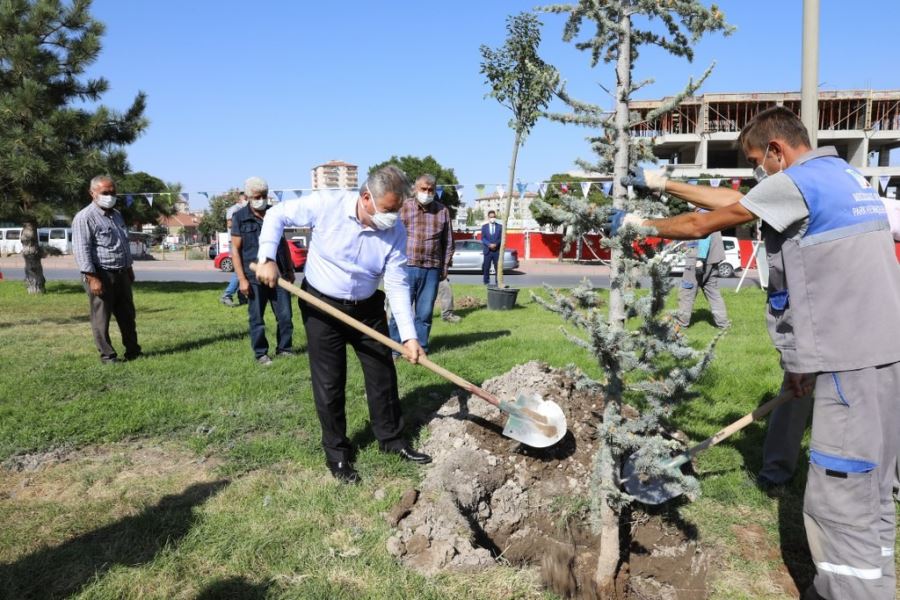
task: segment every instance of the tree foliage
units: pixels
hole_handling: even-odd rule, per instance
[[[370,174],[388,165],[393,165],[403,170],[412,182],[425,173],[435,176],[436,185],[444,185],[439,201],[447,207],[454,218],[460,203],[460,196],[456,187],[458,180],[452,168],[445,168],[432,156],[428,155],[423,158],[410,155],[400,157],[392,156],[387,160],[370,167],[368,173]]]
[[[33,230],[37,223],[48,222],[56,212],[72,213],[86,202],[89,179],[98,174],[120,175],[126,171],[126,157],[123,147],[133,142],[146,126],[144,93],[140,93],[123,113],[97,104],[109,86],[104,78],[86,78],[85,71],[99,56],[104,26],[89,15],[91,0],[73,0],[69,4],[58,0],[3,0],[0,4],[0,216],[23,222],[23,252],[26,262],[26,280],[30,292],[43,292],[44,282],[37,240]]]
[[[162,180],[145,172],[132,172],[115,179],[118,197],[117,208],[122,214],[126,224],[137,227],[144,224],[157,223],[160,216],[171,216],[174,212],[174,200],[177,196],[177,192]],[[154,193],[152,204],[143,194]],[[129,206],[129,195],[132,201]]]
[[[558,84],[558,74],[555,68],[543,61],[538,54],[541,37],[540,30],[541,24],[535,15],[523,12],[507,18],[506,30],[508,35],[502,47],[495,49],[483,45],[479,48],[482,56],[481,71],[491,89],[488,94],[513,113],[508,125],[514,132],[514,143],[509,169],[506,205],[502,215],[502,235],[499,253],[502,262],[506,244],[508,217],[511,211],[518,151],[521,146],[549,103]],[[503,287],[503,269],[498,269],[497,276],[498,287]]]
[[[569,333],[570,340],[593,353],[606,376],[602,381],[591,382],[606,403],[598,429],[600,448],[595,456],[591,500],[601,537],[595,580],[601,596],[611,593],[621,557],[619,545],[622,509],[637,500],[619,487],[624,459],[640,450],[635,466],[638,477],[663,479],[669,487],[693,496],[699,488],[694,478],[660,468],[677,444],[664,435],[664,424],[673,407],[687,398],[687,390],[709,364],[716,339],[704,350],[692,349],[670,316],[663,311],[670,284],[667,265],[644,240],[654,230],[627,226],[603,242],[612,249],[610,302],[606,315],[589,283],[569,292],[550,290],[550,300],[538,300],[559,314],[582,334]],[[654,159],[648,143],[632,138],[629,131],[644,119],[652,120],[677,106],[685,96],[693,93],[711,71],[711,66],[698,82],[690,81],[683,91],[643,118],[628,109],[632,93],[651,82],[632,83],[631,72],[641,46],[652,45],[692,61],[692,44],[709,31],[731,31],[717,7],[708,8],[696,0],[580,0],[576,3],[547,6],[544,11],[568,14],[562,38],[590,54],[590,64],[615,63],[616,82],[613,111],[572,98],[563,88],[559,94],[572,112],[548,115],[554,120],[599,130],[588,139],[596,156],[595,162],[576,161],[585,170],[613,174],[613,203],[609,208],[598,207],[572,193],[561,195],[555,205],[536,202],[537,212],[567,222],[566,238],[571,241],[588,231],[600,229],[616,210],[627,209],[647,217],[666,213],[667,207],[651,196],[630,197],[620,180],[641,161]],[[628,399],[642,407],[640,418],[626,420],[621,409]],[[642,277],[650,280],[649,293],[638,293]],[[583,24],[590,23],[593,34],[581,37]],[[624,327],[628,319],[636,319],[635,327]]]

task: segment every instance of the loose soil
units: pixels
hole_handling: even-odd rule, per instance
[[[453,396],[429,423],[430,436],[422,448],[434,457],[419,490],[409,490],[386,518],[397,530],[387,541],[388,551],[409,567],[428,576],[445,571],[482,571],[503,564],[539,569],[545,586],[564,597],[594,598],[592,580],[600,538],[592,531],[588,499],[593,457],[597,449],[596,428],[603,410],[602,398],[575,385],[581,375],[577,371],[553,369],[532,361],[484,383],[484,388],[502,398],[514,398],[518,394],[535,394],[557,403],[566,415],[569,433],[558,444],[546,449],[529,448],[502,435],[504,418],[497,409],[475,397]],[[633,514],[627,562],[622,568],[618,597],[630,599],[691,600],[705,598],[708,557],[687,535],[661,517]]]

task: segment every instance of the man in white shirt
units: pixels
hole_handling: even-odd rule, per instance
[[[257,280],[274,288],[277,284],[278,270],[273,260],[285,227],[309,227],[313,229],[302,288],[354,318],[386,335],[388,330],[384,306],[385,294],[377,288],[382,278],[406,352],[405,356],[412,364],[425,355],[416,336],[405,269],[406,232],[398,219],[398,212],[410,189],[408,179],[400,169],[390,166],[371,174],[358,193],[339,190],[316,191],[297,200],[280,203],[267,212],[259,239]],[[430,462],[431,458],[412,449],[404,438],[396,372],[389,348],[301,301],[300,306],[307,337],[313,392],[322,431],[322,441],[329,469],[339,481],[357,484],[359,476],[352,464],[354,450],[346,434],[345,396],[346,374],[346,343],[353,347],[362,366],[372,427],[382,451],[397,454],[403,459],[422,464]]]

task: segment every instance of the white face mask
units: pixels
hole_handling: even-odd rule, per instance
[[[754,176],[757,182],[760,182],[770,176],[766,171],[763,165],[764,165],[768,155],[768,145],[763,159],[760,163],[754,170]],[[778,173],[782,170],[780,167]]]
[[[490,221],[491,224],[494,224],[496,220],[495,217],[490,217],[489,221]]]
[[[264,197],[263,199],[254,199],[249,202],[251,207],[256,210],[264,210],[268,207],[267,205],[267,201]]]
[[[97,197],[96,201],[99,206],[104,209],[110,209],[114,207],[116,203],[116,196],[112,195],[101,195]]]
[[[427,205],[434,200],[434,195],[428,192],[422,191],[418,191],[416,197],[418,202],[423,205]]]
[[[394,227],[400,215],[396,212],[379,211],[373,195],[367,185],[367,191],[369,192],[372,203],[376,213],[369,215],[374,228],[382,231],[390,229]]]

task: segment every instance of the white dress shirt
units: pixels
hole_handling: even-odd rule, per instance
[[[384,279],[386,293],[402,340],[417,339],[405,270],[406,262],[406,232],[399,220],[393,228],[382,232],[361,224],[357,216],[359,192],[319,190],[297,199],[281,202],[268,209],[260,232],[258,261],[273,260],[285,227],[313,227],[304,277],[311,286],[330,297],[348,300],[364,300],[376,292],[380,279]]]

